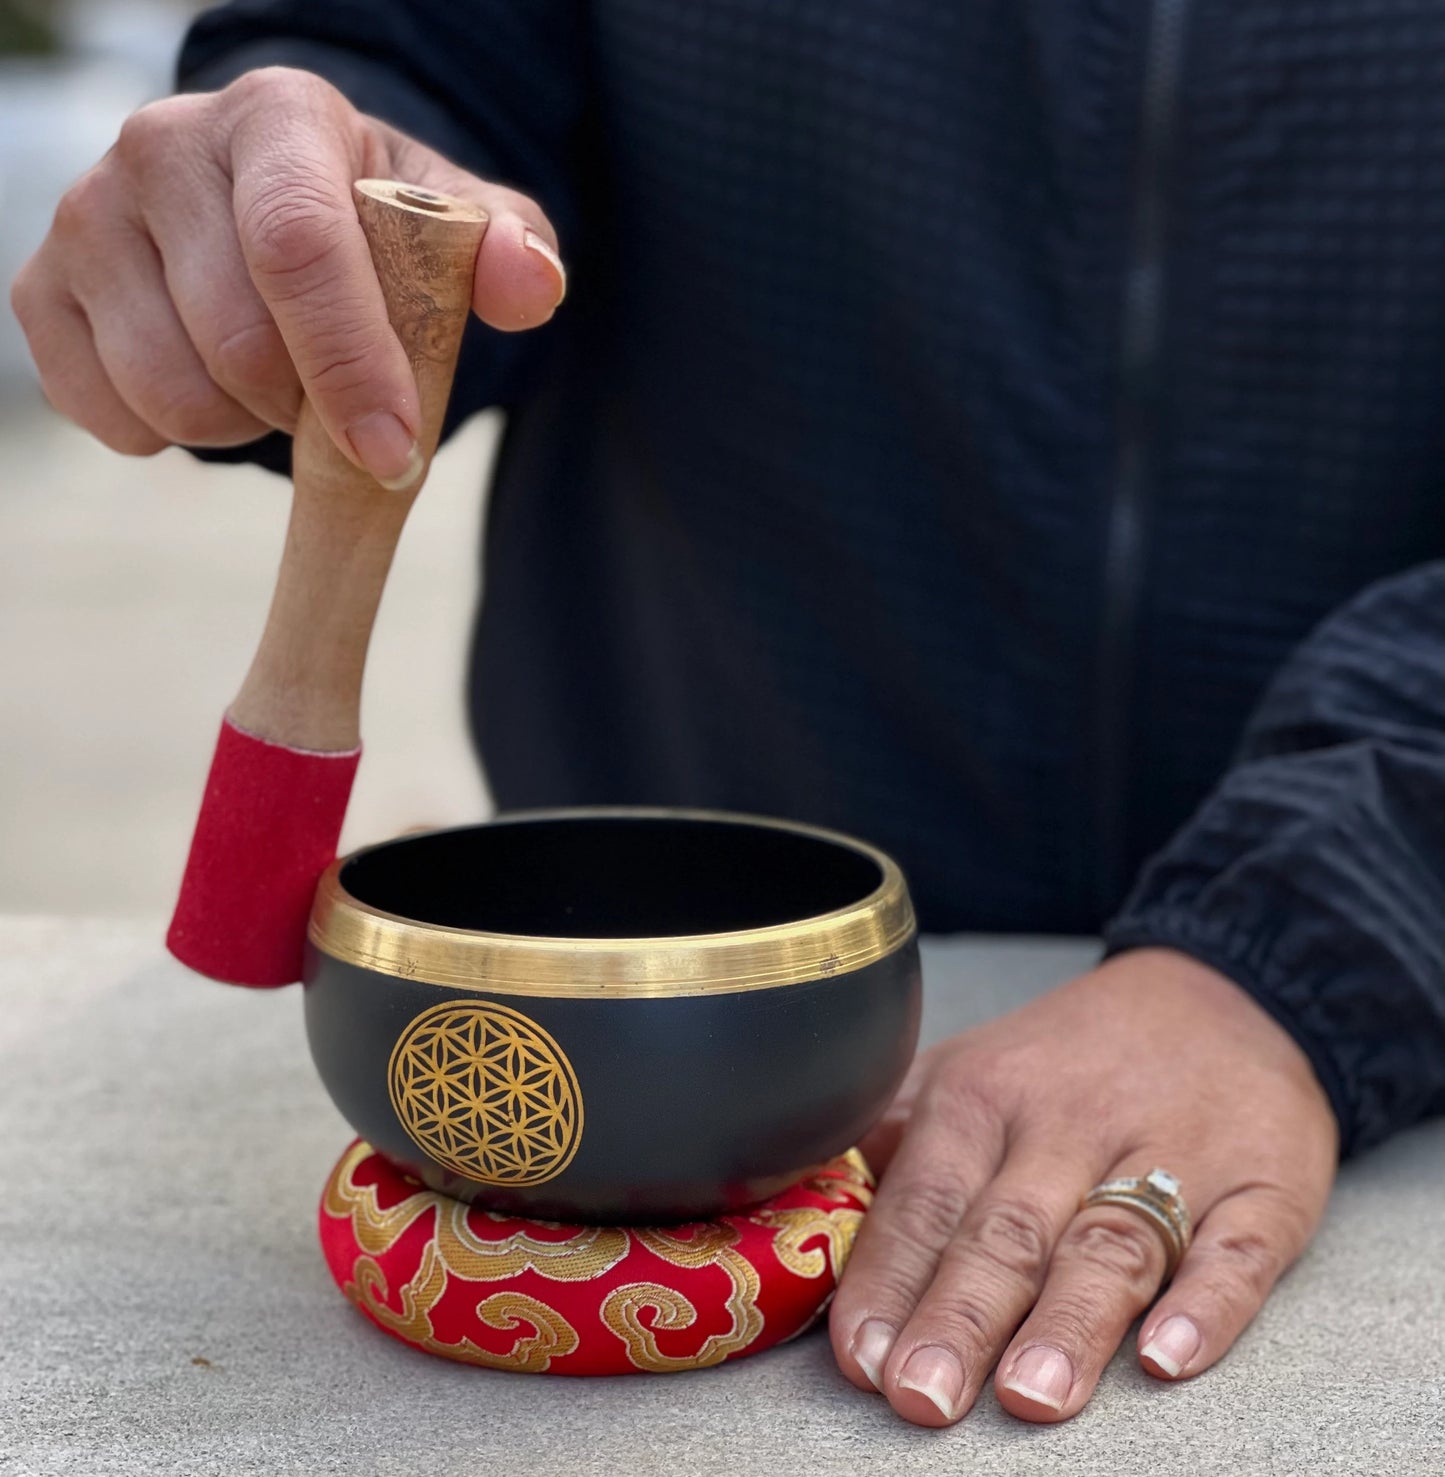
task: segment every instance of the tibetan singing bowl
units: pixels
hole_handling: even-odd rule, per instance
[[[477,827],[414,835],[355,853],[324,874],[311,918],[304,1008],[313,1058],[336,1105],[363,1138],[431,1188],[500,1212],[587,1223],[686,1220],[732,1211],[768,1198],[854,1143],[878,1120],[914,1056],[922,1003],[915,920],[903,876],[888,856],[845,836],[793,824],[702,812],[597,810],[522,814]]]

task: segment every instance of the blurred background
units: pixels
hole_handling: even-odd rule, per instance
[[[176,48],[195,5],[182,0],[0,0],[0,280],[7,290],[0,316],[0,855],[0,911],[164,914],[174,897],[219,720],[245,673],[266,614],[289,509],[289,484],[254,469],[203,466],[174,448],[148,460],[119,457],[56,416],[44,402],[7,300],[10,280],[45,235],[58,196],[107,150],[129,111],[168,92]],[[483,491],[498,429],[495,416],[477,417],[443,450],[403,537],[373,640],[362,725],[366,747],[342,847],[390,835],[409,826],[481,819],[490,807],[464,731],[463,662],[475,601]]]

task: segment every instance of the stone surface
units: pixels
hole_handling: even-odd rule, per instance
[[[370,1328],[334,1291],[314,1239],[315,1199],[349,1132],[324,1095],[306,1058],[298,992],[250,993],[192,979],[160,953],[161,924],[8,918],[0,981],[0,1472],[87,1474],[497,1474],[501,1477],[787,1473],[1188,1474],[1439,1474],[1445,1445],[1445,1123],[1425,1126],[1344,1170],[1319,1238],[1227,1360],[1204,1378],[1171,1388],[1144,1376],[1126,1345],[1083,1415],[1057,1428],[1031,1427],[1004,1416],[988,1393],[960,1426],[942,1433],[910,1428],[840,1378],[821,1335],[732,1366],[692,1375],[584,1381],[508,1375],[446,1364],[412,1352]],[[928,946],[926,1030],[933,1036],[976,1022],[1042,990],[1092,959],[1085,943],[974,940]]]

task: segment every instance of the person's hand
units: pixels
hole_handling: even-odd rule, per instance
[[[145,107],[128,119],[111,151],[63,196],[45,242],[17,276],[10,295],[52,405],[117,451],[146,456],[172,443],[200,446],[242,445],[272,429],[293,430],[303,391],[342,452],[388,486],[405,487],[417,477],[418,391],[407,359],[390,325],[349,189],[357,177],[394,177],[476,202],[491,216],[476,269],[473,307],[482,320],[499,329],[527,329],[549,320],[566,287],[554,231],[536,204],[521,194],[471,177],[428,148],[354,109],[331,85],[304,71],[272,67],[251,72],[218,93],[175,96]]]
[[[1078,1209],[1083,1193],[1108,1177],[1143,1175],[1156,1166],[1176,1174],[1195,1223],[1195,1239],[1171,1284],[1143,1321],[1137,1345],[1144,1370],[1168,1379],[1198,1375],[1225,1354],[1314,1231],[1334,1180],[1337,1122],[1309,1063],[1293,1039],[1235,984],[1185,955],[1160,948],[1127,952],[1006,1017],[948,1040],[920,1057],[886,1119],[860,1147],[884,1176],[831,1309],[831,1335],[841,1369],[859,1388],[880,1389],[900,1416],[922,1425],[946,1426],[969,1410],[996,1364],[995,1390],[1006,1411],[1028,1420],[1052,1423],[1078,1413],[1135,1318],[1155,1301],[1166,1267],[1165,1241],[1144,1216],[1115,1206]]]

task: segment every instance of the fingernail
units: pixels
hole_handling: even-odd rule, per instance
[[[348,428],[347,435],[353,449],[363,466],[385,488],[392,491],[402,491],[412,486],[423,472],[423,457],[415,439],[399,418],[390,412],[378,411],[362,417]]]
[[[529,228],[524,231],[523,243],[526,248],[533,251],[545,259],[554,270],[558,280],[558,290],[554,306],[560,305],[565,297],[567,284],[566,269],[558,254],[546,240],[536,232]]]
[[[1061,1410],[1069,1395],[1073,1381],[1073,1371],[1069,1359],[1059,1350],[1038,1344],[1026,1350],[1016,1361],[1012,1375],[1003,1382],[1003,1387],[1056,1411]]]
[[[1182,1370],[1197,1353],[1202,1341],[1200,1330],[1190,1318],[1182,1315],[1173,1315],[1165,1320],[1155,1331],[1152,1337],[1140,1351],[1140,1357],[1151,1361],[1172,1378],[1178,1376]]]
[[[850,1350],[855,1360],[876,1389],[882,1390],[882,1373],[896,1337],[895,1331],[881,1320],[871,1319],[864,1322],[855,1333],[850,1345]]]
[[[906,1361],[897,1381],[898,1387],[917,1391],[930,1400],[948,1422],[958,1420],[964,1380],[963,1370],[957,1358],[949,1350],[936,1346],[924,1346],[914,1351]]]

